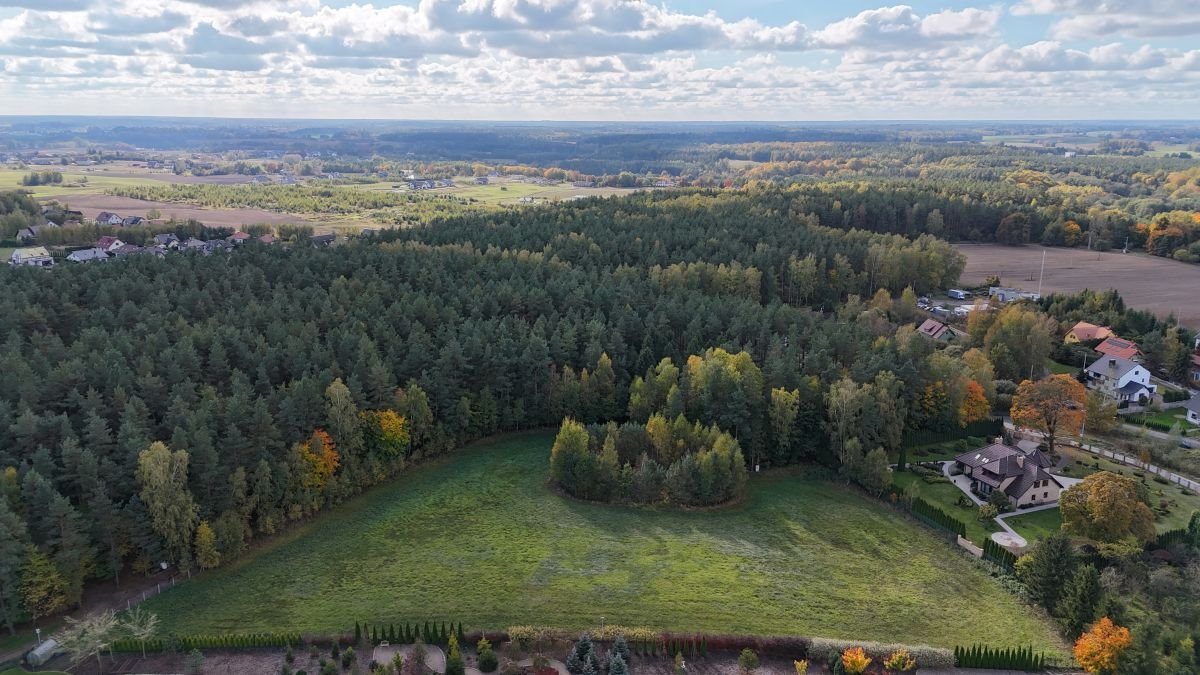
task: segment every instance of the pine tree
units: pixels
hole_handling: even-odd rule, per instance
[[[1057,614],[1069,638],[1073,639],[1081,634],[1085,628],[1095,620],[1098,607],[1101,601],[1102,591],[1099,574],[1092,564],[1080,566],[1064,591],[1057,607]]]
[[[445,675],[464,675],[465,671],[465,665],[463,657],[460,650],[458,640],[456,635],[450,634],[448,638],[448,652]]]
[[[1056,608],[1064,588],[1075,573],[1076,560],[1070,541],[1066,535],[1061,532],[1056,533],[1039,541],[1030,552],[1023,556],[1018,567],[1018,575],[1028,588],[1031,598],[1040,605],[1052,611]]]
[[[609,662],[608,675],[629,675],[629,671],[626,663],[622,656],[618,653],[611,657]]]
[[[620,656],[623,661],[627,666],[630,662],[631,656],[627,642],[623,634],[618,634],[614,641],[612,650],[615,655]]]

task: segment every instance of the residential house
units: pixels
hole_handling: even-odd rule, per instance
[[[257,242],[268,245],[274,244],[279,240],[273,234],[267,233],[257,238]]]
[[[124,227],[134,227],[144,225],[145,219],[139,216],[130,216],[122,219],[121,226]]]
[[[237,231],[227,238],[229,242],[240,245],[252,238],[247,232]]]
[[[654,182],[654,187],[661,188],[673,188],[677,186],[676,182],[672,180],[661,179]]]
[[[103,261],[109,258],[108,252],[100,248],[91,248],[74,251],[65,258],[69,261],[78,263],[96,261]]]
[[[936,340],[948,340],[953,338],[953,334],[950,331],[950,327],[947,325],[934,319],[927,319],[918,329],[919,333]]]
[[[1137,403],[1151,400],[1156,392],[1156,385],[1152,384],[1150,372],[1143,366],[1131,360],[1114,356],[1107,356],[1096,360],[1086,370],[1089,386],[1101,392],[1108,398],[1121,402],[1125,401]]]
[[[1064,343],[1068,344],[1083,343],[1098,340],[1105,340],[1114,335],[1111,329],[1107,327],[1102,327],[1088,322],[1080,321],[1068,331],[1064,338]]]
[[[96,242],[95,247],[110,253],[125,245],[125,242],[114,236],[102,236]]]
[[[97,225],[103,225],[118,226],[122,225],[124,219],[122,217],[115,213],[105,211],[98,214],[95,220]]]
[[[1191,424],[1200,425],[1200,396],[1194,396],[1185,403],[1186,418]]]
[[[315,247],[324,247],[332,245],[336,239],[336,235],[331,233],[325,234],[314,235],[310,237],[310,243]]]
[[[1105,356],[1110,356],[1133,361],[1140,361],[1143,355],[1139,347],[1135,342],[1123,339],[1114,335],[1107,338],[1094,349]]]
[[[142,247],[132,244],[124,244],[109,251],[115,257],[121,258],[140,252]]]
[[[956,468],[971,479],[971,490],[984,498],[997,490],[1003,491],[1017,507],[1054,503],[1058,501],[1063,485],[1049,470],[1053,465],[1049,458],[1038,449],[1027,451],[1004,444],[1000,438],[990,445],[959,455],[954,459]]]
[[[38,246],[39,247],[16,248],[11,254],[9,260],[9,265],[20,266],[50,267],[54,265],[54,261],[48,250],[44,247]]]
[[[573,182],[573,187],[580,188],[591,188],[595,187],[595,182],[586,180],[577,180]]]
[[[205,244],[203,241],[196,238],[190,238],[182,243],[179,248],[190,251],[203,251],[205,248]]]
[[[1007,303],[1023,299],[1034,300],[1040,299],[1040,294],[1033,292],[1026,292],[1016,288],[1000,287],[989,287],[989,298],[994,298],[1001,303]]]
[[[1189,371],[1189,382],[1193,388],[1200,388],[1200,354],[1193,354],[1191,357],[1191,363]]]
[[[161,233],[154,236],[153,240],[157,246],[172,249],[177,249],[180,243],[178,237],[172,233]]]

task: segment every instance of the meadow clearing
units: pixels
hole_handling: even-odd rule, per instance
[[[582,503],[549,490],[546,466],[552,435],[541,431],[481,442],[414,471],[266,544],[234,564],[195,579],[149,601],[148,608],[160,614],[167,632],[347,631],[355,621],[462,620],[471,629],[536,624],[580,629],[603,623],[728,633],[793,634],[928,644],[942,647],[997,640],[1049,650],[1062,649],[1051,626],[945,541],[886,506],[800,468],[754,477],[745,501],[719,510],[682,512]]]

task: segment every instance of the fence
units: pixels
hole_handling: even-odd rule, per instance
[[[1131,467],[1138,468],[1173,483],[1192,490],[1200,491],[1200,482],[1186,478],[1154,464],[1141,461],[1139,458],[1130,456],[1120,452],[1098,448],[1094,446],[1081,444],[1077,441],[1069,440],[1066,444]]]
[[[970,437],[985,438],[991,438],[1002,435],[1004,430],[1003,420],[981,420],[969,424],[965,427],[952,427],[945,430],[913,430],[905,433],[902,442],[907,447],[911,447],[958,440]]]
[[[163,582],[159,582],[155,587],[145,589],[139,594],[131,598],[126,598],[126,610],[159,594],[164,591],[174,587],[178,582],[179,576],[173,576]],[[186,574],[190,579],[190,571]]]

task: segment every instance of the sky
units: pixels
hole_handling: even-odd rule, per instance
[[[382,0],[368,3],[347,0],[0,0],[0,114],[135,115],[296,118],[664,121],[685,120],[1198,119],[1200,107],[1200,0],[1009,0],[988,4],[950,0],[894,5],[852,0]]]

